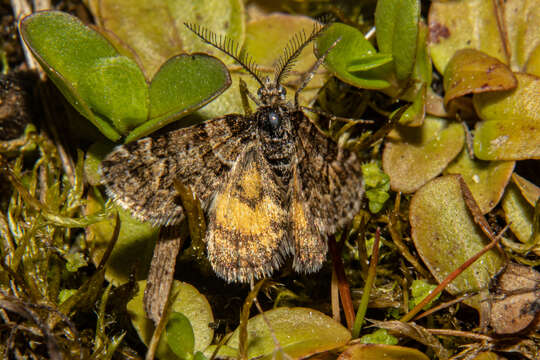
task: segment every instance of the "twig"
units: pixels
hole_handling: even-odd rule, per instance
[[[339,290],[338,281],[336,273],[335,268],[332,269],[331,286],[331,300],[332,316],[335,321],[340,322],[341,322],[340,310],[339,303]]]
[[[11,4],[13,11],[14,16],[18,25],[20,19],[32,13],[32,9],[28,1],[24,0],[11,0]],[[43,79],[45,75],[43,71],[39,66],[37,62],[33,57],[30,51],[26,45],[21,39],[22,48],[24,53],[27,65],[30,70],[34,70],[38,72],[41,78]]]
[[[341,257],[341,245],[338,250],[334,235],[329,238],[329,245],[333,263],[336,274],[338,281],[338,286],[341,300],[348,328],[351,329],[353,328],[355,315],[351,295],[350,288],[347,280],[345,275],[344,268]]]

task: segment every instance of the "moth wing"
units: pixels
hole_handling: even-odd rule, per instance
[[[322,134],[303,113],[299,113],[298,119],[295,123],[296,137],[296,172],[299,179],[298,192],[302,193],[304,201],[309,208],[315,226],[324,235],[333,234],[338,228],[342,227],[351,221],[355,214],[359,211],[364,190],[364,184],[360,164],[355,154],[341,148],[331,139]]]
[[[285,206],[285,191],[278,185],[270,168],[256,144],[246,147],[230,171],[226,180],[215,193],[208,212],[209,224],[206,237],[208,257],[215,272],[226,281],[251,282],[259,278],[270,275],[282,262],[285,255],[289,252],[288,231],[288,212]]]
[[[316,227],[311,210],[310,205],[304,197],[302,181],[298,173],[298,166],[293,170],[292,183],[292,191],[290,199],[290,209],[289,207],[292,235],[292,242],[291,247],[294,254],[293,269],[298,272],[314,272],[320,269],[326,257],[328,246],[321,231]]]
[[[234,162],[242,152],[245,145],[251,140],[250,119],[242,116],[233,114],[218,118],[193,126],[156,134],[115,148],[101,163],[100,168],[103,182],[110,197],[140,220],[149,221],[156,225],[175,225],[183,219],[183,210],[172,181],[177,179],[189,186],[204,205]]]

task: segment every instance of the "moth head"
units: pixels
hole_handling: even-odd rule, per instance
[[[266,77],[264,81],[264,85],[258,89],[257,95],[261,101],[262,105],[269,106],[273,106],[281,102],[285,102],[286,98],[286,90],[281,84],[277,84],[268,77]]]

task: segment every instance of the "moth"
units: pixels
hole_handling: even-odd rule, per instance
[[[256,63],[229,38],[220,36],[197,25],[185,24],[201,39],[236,60],[260,85],[256,97],[247,91],[247,96],[258,106],[254,114],[230,114],[189,127],[156,134],[115,148],[101,163],[101,173],[108,195],[139,219],[163,226],[177,225],[184,217],[184,211],[174,186],[175,179],[188,187],[201,201],[208,225],[205,237],[208,258],[215,273],[228,282],[241,282],[250,283],[262,277],[270,276],[289,256],[293,256],[293,267],[297,272],[310,273],[320,269],[326,257],[327,249],[327,236],[350,221],[360,208],[364,187],[360,164],[355,154],[339,146],[309,120],[298,103],[298,95],[305,87],[330,50],[321,56],[310,72],[305,74],[292,103],[286,99],[286,90],[281,84],[304,48],[326,28],[322,25],[314,28],[309,36],[302,32],[293,37],[274,67],[274,78],[263,78]]]

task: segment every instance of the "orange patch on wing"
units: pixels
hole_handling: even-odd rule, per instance
[[[222,227],[231,231],[237,231],[241,234],[254,236],[256,235],[277,237],[281,237],[283,232],[274,233],[271,226],[272,222],[278,222],[286,215],[283,209],[268,196],[264,196],[253,208],[239,198],[226,191],[224,193],[217,195],[215,205],[216,223]]]
[[[241,186],[243,191],[243,196],[248,199],[256,199],[260,197],[261,191],[261,175],[256,166],[250,166],[247,170],[243,175],[240,181]],[[255,165],[254,163],[250,165]]]

